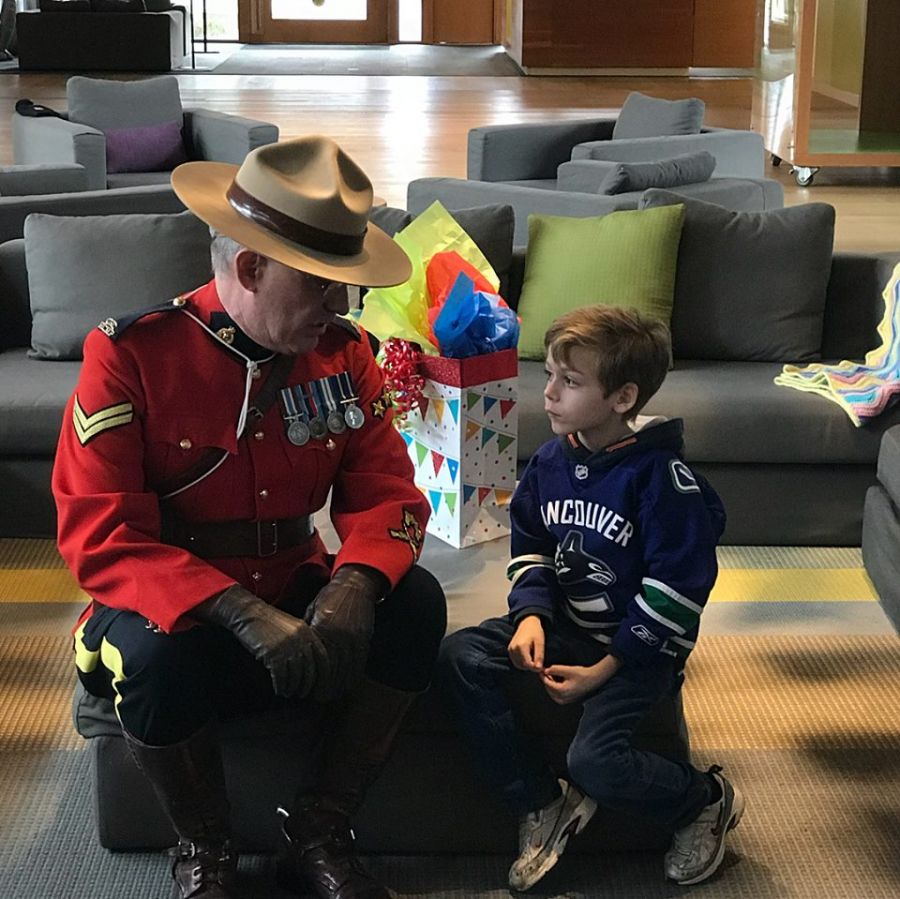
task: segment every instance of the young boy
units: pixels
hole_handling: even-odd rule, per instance
[[[509,614],[460,631],[444,640],[439,665],[440,682],[453,698],[463,730],[486,777],[519,816],[519,855],[509,871],[510,888],[528,890],[556,864],[570,836],[582,830],[598,806],[643,816],[676,832],[664,862],[666,876],[682,885],[696,883],[712,875],[723,859],[725,834],[738,823],[745,804],[740,792],[714,766],[706,772],[632,747],[631,737],[646,712],[662,698],[679,690],[685,660],[696,642],[701,613],[717,575],[715,547],[724,525],[724,511],[716,493],[682,459],[682,420],[654,420],[638,431],[630,424],[664,380],[669,362],[669,335],[664,325],[632,310],[597,306],[577,310],[558,319],[547,332],[545,407],[556,439],[542,446],[531,460],[512,499]],[[510,677],[536,677],[555,703],[581,703],[583,714],[567,754],[568,780],[557,779],[517,725],[508,687]]]

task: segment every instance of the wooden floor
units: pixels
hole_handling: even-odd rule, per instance
[[[614,114],[632,89],[667,98],[698,96],[707,103],[706,123],[726,127],[749,127],[752,81],[746,78],[627,77],[518,77],[320,76],[236,76],[188,73],[178,75],[185,106],[201,106],[278,123],[284,138],[320,132],[335,137],[367,171],[379,193],[392,205],[405,206],[406,183],[414,178],[433,175],[465,177],[466,133],[470,127],[482,124],[583,117],[594,114]],[[817,201],[828,202],[837,208],[836,246],[840,249],[900,251],[900,169],[833,169],[820,172],[812,188],[797,188],[784,165],[777,169],[769,166],[768,175],[784,183],[787,205]],[[23,97],[65,110],[65,74],[0,74],[0,164],[13,162],[9,120],[16,100]]]

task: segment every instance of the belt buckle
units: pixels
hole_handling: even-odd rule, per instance
[[[276,520],[261,520],[256,522],[257,536],[257,556],[261,558],[271,556],[277,553],[278,547],[278,524]]]

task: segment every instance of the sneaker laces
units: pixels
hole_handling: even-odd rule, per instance
[[[520,824],[520,851],[530,848],[540,848],[545,838],[544,832],[548,825],[552,829],[565,803],[567,794],[564,790],[559,797],[548,805],[540,809],[527,813]],[[539,838],[535,844],[535,837]]]
[[[718,837],[721,831],[722,824],[719,820],[721,807],[725,799],[725,793],[723,788],[721,797],[703,808],[697,818],[675,832],[671,849],[675,854],[688,859],[693,853],[695,847],[704,832],[708,829],[714,836]],[[722,770],[721,766],[713,765],[707,771],[707,775],[718,775]]]

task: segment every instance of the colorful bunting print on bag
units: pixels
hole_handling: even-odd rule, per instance
[[[517,433],[517,356],[513,349],[463,359],[423,357],[419,368],[426,381],[418,408],[411,410],[401,431],[414,467],[416,483],[431,505],[431,516],[426,530],[458,549],[509,534],[509,502],[516,483]]]

